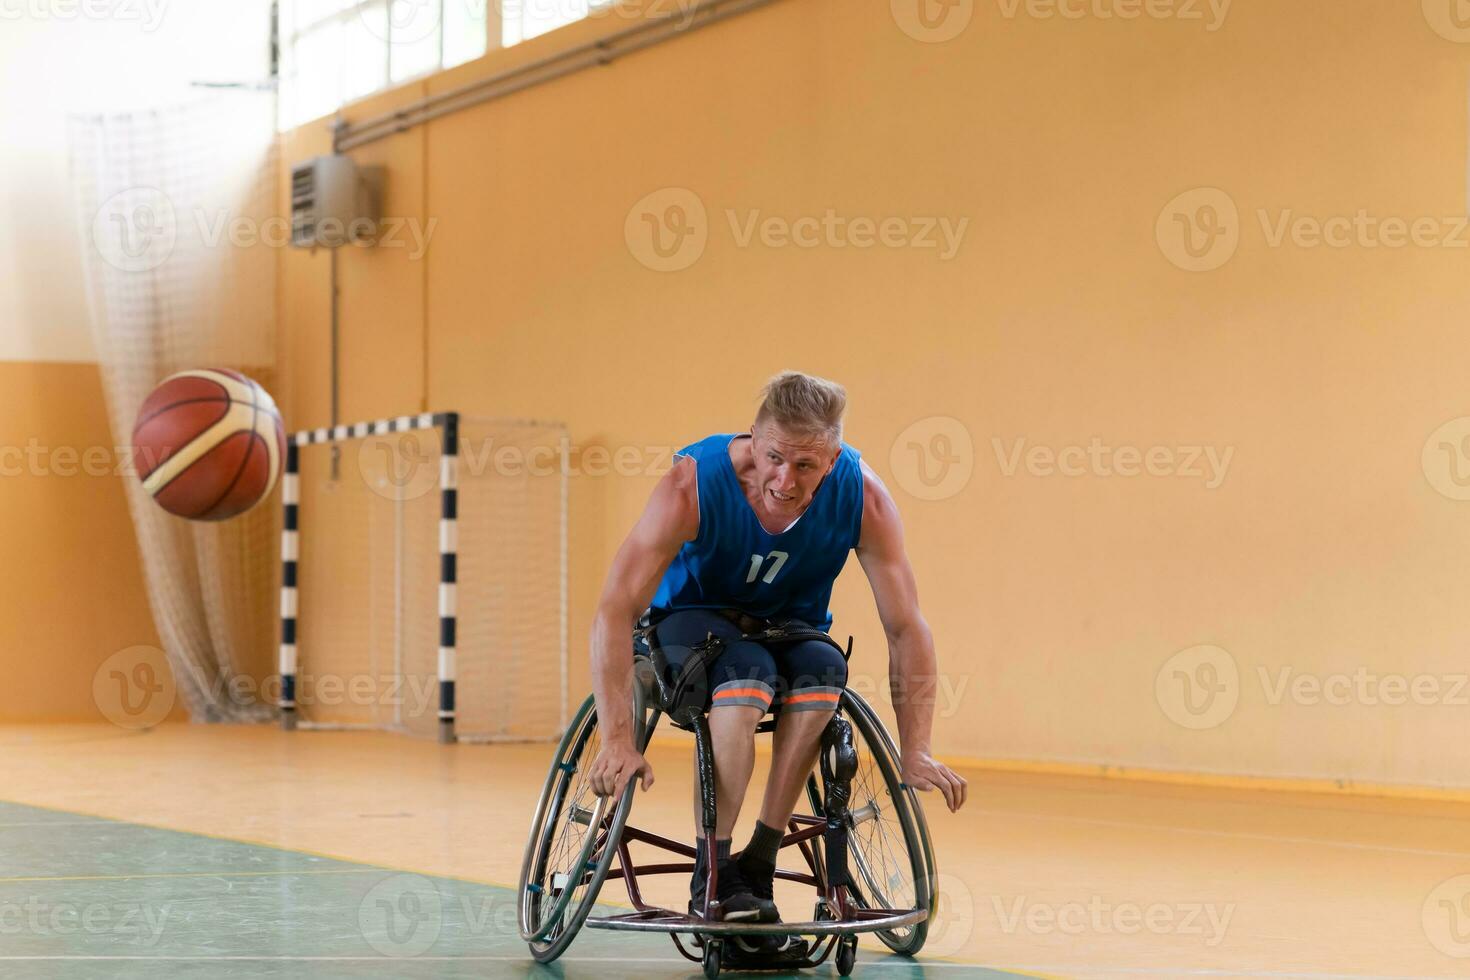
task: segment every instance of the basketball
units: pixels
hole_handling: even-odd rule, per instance
[[[180,372],[164,380],[145,400],[137,416],[132,437],[134,465],[146,491],[169,513],[194,520],[223,520],[245,512],[269,494],[280,474],[285,454],[285,434],[280,414],[269,394],[252,379],[232,370],[205,369]]]

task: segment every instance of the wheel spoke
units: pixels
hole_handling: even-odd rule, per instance
[[[848,848],[851,871],[849,889],[853,903],[862,908],[913,909],[928,898],[917,880],[927,876],[929,865],[924,835],[918,823],[923,814],[911,805],[911,799],[899,782],[896,753],[874,717],[857,696],[848,694],[845,715],[853,726],[859,765],[852,781],[848,818]],[[922,946],[928,925],[921,922],[876,933],[895,952],[913,953]],[[818,816],[823,812],[820,794],[814,781],[808,787],[808,798]]]
[[[631,784],[616,798],[599,797],[593,792],[587,771],[601,746],[594,699],[589,695],[559,746],[537,807],[537,817],[522,865],[519,919],[521,932],[537,962],[548,963],[560,956],[579,932],[607,875],[631,802]],[[659,713],[649,707],[646,686],[634,686],[635,742],[642,750],[659,718]]]
[[[605,801],[595,796],[580,764],[581,760],[594,757],[598,749],[598,734],[595,727],[573,747],[571,757],[562,762],[563,787],[561,812],[565,814],[542,863],[538,882],[541,886],[536,909],[536,924],[545,925],[567,892],[571,892],[571,899],[563,905],[562,920],[578,905],[581,891],[591,877],[586,867],[577,867],[586,844],[587,834],[601,828],[600,812],[605,806]],[[595,848],[585,863],[594,865],[599,851]],[[564,924],[559,921],[547,941],[553,940]],[[549,819],[556,821],[558,814],[554,811]]]

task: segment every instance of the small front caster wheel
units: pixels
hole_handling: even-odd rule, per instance
[[[846,977],[851,974],[855,966],[857,943],[857,936],[846,936],[839,940],[836,958],[836,967],[840,976]]]
[[[720,972],[721,966],[722,941],[715,940],[706,942],[702,961],[704,974],[707,980],[716,980]]]

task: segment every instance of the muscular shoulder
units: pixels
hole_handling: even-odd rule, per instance
[[[689,456],[676,456],[669,472],[661,481],[655,493],[668,528],[681,541],[691,540],[697,536],[699,523],[697,460]]]
[[[896,504],[886,486],[864,459],[859,461],[863,490],[863,513],[859,549],[870,548],[883,542],[890,541],[895,534],[901,534],[899,514]]]
[[[682,496],[687,496],[692,499],[697,490],[698,483],[697,474],[697,460],[691,456],[683,455],[676,455],[674,459],[669,473],[666,478],[674,489]]]

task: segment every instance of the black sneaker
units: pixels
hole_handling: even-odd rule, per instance
[[[737,967],[744,961],[757,968],[783,965],[797,965],[808,956],[809,948],[805,938],[789,935],[761,935],[753,936],[737,935],[732,937],[732,950],[738,954],[731,957],[731,965]]]
[[[737,861],[726,857],[718,862],[716,893],[717,903],[715,914],[720,920],[735,922],[776,922],[776,910],[772,902],[758,898],[744,879]]]
[[[753,894],[762,904],[763,910],[769,917],[760,919],[764,922],[781,922],[777,908],[773,900],[773,885],[775,869],[774,865],[755,866],[753,862],[741,862],[737,860],[741,874]]]

